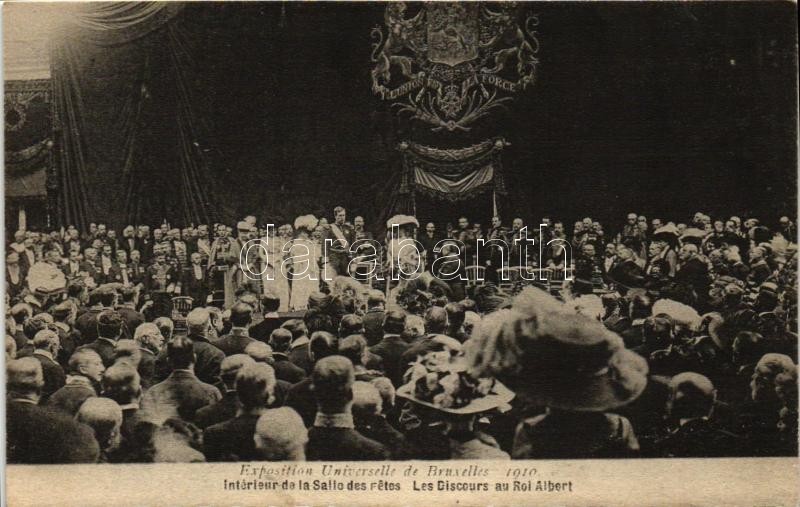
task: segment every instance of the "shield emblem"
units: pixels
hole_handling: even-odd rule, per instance
[[[478,55],[479,19],[479,4],[475,2],[431,2],[426,4],[428,56],[429,61],[452,66],[475,59]]]

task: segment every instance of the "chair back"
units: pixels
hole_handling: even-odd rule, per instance
[[[175,331],[186,331],[188,330],[186,322],[188,313],[192,310],[193,304],[193,298],[186,296],[178,296],[172,298],[172,308],[171,317],[173,321]]]

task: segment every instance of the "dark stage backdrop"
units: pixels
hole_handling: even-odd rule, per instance
[[[278,223],[308,212],[329,216],[337,203],[379,227],[386,214],[405,205],[395,194],[400,164],[396,143],[406,139],[441,148],[466,146],[500,134],[512,144],[503,153],[509,195],[502,205],[507,224],[514,214],[533,222],[544,214],[570,221],[588,215],[615,225],[629,211],[684,220],[695,211],[795,215],[796,168],[795,71],[796,20],[790,3],[544,3],[528,5],[539,17],[538,83],[517,96],[511,108],[484,118],[468,133],[431,132],[430,127],[401,118],[371,93],[370,29],[383,25],[384,4],[308,3],[189,3],[171,21],[129,41],[73,38],[53,51],[55,102],[61,109],[61,221],[104,220],[118,227],[126,223],[170,221],[175,225],[208,220],[232,221],[249,213]],[[491,210],[464,205],[472,220],[488,224]]]

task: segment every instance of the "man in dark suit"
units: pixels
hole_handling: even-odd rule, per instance
[[[136,248],[140,253],[142,261],[145,265],[151,261],[153,254],[153,246],[154,242],[150,234],[150,228],[146,225],[139,225],[137,233],[137,243]]]
[[[137,311],[135,302],[136,298],[136,290],[131,287],[123,287],[121,290],[121,304],[117,306],[117,311],[121,316],[125,324],[123,335],[129,339],[133,337],[137,327],[145,322],[145,318],[143,314]]]
[[[325,461],[384,460],[389,458],[389,453],[383,445],[362,435],[355,430],[351,409],[351,404],[353,397],[352,388],[354,380],[354,370],[349,360],[341,356],[330,356],[316,362],[312,376],[313,391],[317,404],[317,412],[313,426],[309,431],[309,440],[307,448],[307,458],[312,461]]]
[[[434,252],[434,248],[441,237],[437,234],[435,224],[431,223],[426,224],[425,232],[418,239],[422,247],[426,261],[425,262],[426,270],[430,271],[433,263],[436,258],[436,253]]]
[[[311,371],[312,363],[309,357],[309,340],[307,328],[303,320],[297,319],[290,319],[284,323],[281,327],[290,331],[292,335],[292,341],[290,349],[288,353],[289,360],[294,364],[307,372]]]
[[[129,255],[130,261],[128,265],[129,270],[130,282],[134,285],[145,284],[147,270],[147,266],[142,262],[139,250],[132,250]]]
[[[401,336],[405,328],[405,313],[400,310],[392,310],[387,312],[383,325],[383,338],[379,343],[369,348],[370,352],[378,355],[382,358],[385,373],[394,385],[401,385],[402,377],[408,364],[403,363],[403,354],[408,350],[409,346]]]
[[[114,310],[102,310],[97,316],[96,334],[97,338],[92,342],[82,347],[93,349],[99,354],[106,369],[113,364],[116,344],[121,335],[124,322],[120,314]]]
[[[273,369],[265,363],[256,363],[244,367],[237,373],[235,383],[236,392],[239,405],[236,416],[224,422],[210,426],[204,432],[204,453],[208,461],[250,461],[256,459],[254,438],[256,424],[260,416],[274,401],[274,392],[276,380]]]
[[[289,330],[282,328],[278,328],[273,331],[269,339],[269,344],[272,349],[273,368],[275,369],[276,376],[279,380],[283,380],[294,384],[303,380],[306,376],[305,371],[290,361],[288,355],[291,345],[292,339],[292,335]]]
[[[25,340],[22,346],[17,348],[16,356],[17,358],[29,356],[32,356],[34,352],[34,338],[38,332],[50,328],[50,323],[48,319],[49,315],[45,314],[39,314],[27,319],[22,326],[22,328]]]
[[[138,245],[137,240],[134,233],[134,227],[131,225],[129,225],[124,228],[122,233],[123,237],[119,244],[119,248],[125,251],[130,258],[130,253],[134,250],[138,250]]]
[[[263,320],[259,323],[254,325],[249,328],[249,336],[256,340],[267,343],[273,331],[280,328],[282,322],[277,311],[280,305],[280,298],[269,291],[262,297],[261,302],[263,314]]]
[[[378,290],[370,290],[367,301],[367,311],[362,318],[364,330],[364,335],[369,345],[374,345],[381,341],[384,332],[383,325],[385,313],[385,296],[383,292]]]
[[[172,371],[166,380],[150,388],[142,400],[141,407],[143,417],[157,424],[161,423],[170,417],[178,417],[187,422],[193,422],[197,411],[201,408],[219,401],[222,397],[220,391],[212,385],[203,382],[195,375],[194,370],[196,359],[192,341],[189,337],[176,336],[166,345],[167,357]]]
[[[673,377],[669,383],[669,399],[667,403],[667,412],[674,425],[665,437],[655,443],[655,455],[662,457],[679,457],[683,458],[700,457],[716,457],[737,456],[741,443],[736,435],[722,429],[714,419],[712,409],[715,405],[716,392],[712,383],[707,377],[693,372],[684,372]]]
[[[487,231],[486,240],[486,245],[480,253],[486,266],[486,280],[496,284],[498,281],[498,270],[502,269],[504,263],[507,259],[508,255],[509,245],[507,236],[508,232],[507,228],[502,225],[502,221],[500,217],[496,215],[492,217],[492,227]]]
[[[183,294],[192,298],[194,306],[204,306],[208,292],[208,275],[205,267],[202,263],[202,258],[200,254],[195,252],[190,255],[190,265],[183,271],[182,290]]]
[[[62,367],[66,368],[70,357],[81,341],[80,333],[73,327],[76,309],[72,301],[63,301],[51,309],[51,313],[54,318],[53,329],[58,333],[59,339],[59,350],[56,359]]]
[[[302,418],[306,426],[309,427],[313,424],[316,411],[316,403],[311,385],[312,385],[311,378],[307,377],[291,387],[285,401],[285,405],[294,409]],[[309,343],[309,356],[313,366],[313,362],[332,355],[338,354],[338,338],[333,334],[323,331],[319,331],[314,333]]]
[[[142,395],[141,380],[135,367],[126,363],[117,363],[106,371],[102,380],[102,396],[116,402],[121,410],[122,420],[119,431],[120,441],[119,446],[108,454],[108,462],[124,462],[126,457],[140,450],[136,436],[138,427],[144,422],[140,413],[139,407]]]
[[[235,383],[237,374],[242,368],[256,363],[250,356],[243,354],[237,354],[232,356],[227,357],[222,361],[220,369],[220,376],[223,388],[222,393],[222,399],[216,403],[203,407],[196,412],[195,423],[199,428],[204,429],[208,427],[228,420],[236,416],[238,404]]]
[[[209,312],[203,308],[194,308],[187,316],[187,323],[188,337],[192,340],[195,359],[193,370],[199,380],[205,383],[213,385],[219,381],[220,367],[221,363],[225,357],[224,353],[209,341],[207,337],[211,326],[211,318]],[[161,379],[166,378],[170,370],[167,351],[163,350],[156,360],[156,378]]]
[[[116,251],[115,256],[115,262],[112,263],[107,278],[107,282],[119,283],[124,286],[128,286],[132,285],[128,263],[128,259],[127,252],[121,249]]]
[[[41,391],[44,382],[40,361],[30,357],[9,361],[7,365],[7,379],[8,401],[6,407],[6,455],[8,463],[19,464],[88,463],[96,463],[100,450],[91,428],[76,422],[69,415],[38,405]]]
[[[230,320],[232,327],[230,333],[215,340],[212,343],[227,355],[239,354],[243,353],[247,345],[255,341],[248,333],[248,327],[252,321],[253,306],[240,302],[233,305]]]
[[[75,328],[80,332],[83,343],[88,343],[94,341],[98,336],[97,323],[97,319],[100,313],[105,310],[114,308],[116,304],[117,298],[116,292],[112,289],[105,287],[95,289],[89,295],[89,309],[78,317],[75,324]]]
[[[105,368],[100,357],[94,350],[87,348],[82,348],[73,353],[69,361],[69,375],[64,386],[50,396],[48,405],[52,407],[63,411],[72,416],[76,414],[80,406],[87,398],[98,395],[100,390],[100,384]]]
[[[18,353],[27,344],[28,339],[24,332],[24,324],[33,314],[33,310],[31,306],[25,303],[18,303],[10,308],[10,313],[16,327],[16,331],[13,336],[16,343]]]
[[[638,266],[633,258],[633,251],[627,246],[623,245],[619,245],[617,249],[617,263],[613,266],[608,274],[608,279],[613,283],[617,285],[617,291],[624,296],[630,288],[640,288],[644,286],[645,279],[643,270]]]
[[[327,239],[333,242],[325,247],[327,247],[328,262],[335,270],[338,275],[348,276],[349,250],[356,238],[356,234],[354,228],[348,223],[346,223],[346,211],[342,206],[337,206],[334,210],[334,221],[330,226],[330,234]]]
[[[698,302],[703,302],[707,300],[709,289],[710,280],[708,272],[708,267],[705,261],[699,258],[697,246],[691,243],[688,243],[683,245],[679,251],[679,263],[675,278],[676,284],[686,286],[692,289],[698,298]]]
[[[34,347],[33,356],[40,362],[42,370],[44,382],[40,396],[41,403],[46,403],[51,395],[64,386],[66,379],[65,374],[61,366],[57,363],[56,359],[59,347],[59,336],[55,331],[48,329],[40,330],[34,337],[33,342]]]

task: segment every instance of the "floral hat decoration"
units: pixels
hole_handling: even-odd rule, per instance
[[[467,373],[467,365],[462,356],[453,356],[449,350],[430,352],[413,363],[404,376],[406,383],[397,390],[397,396],[407,399],[415,403],[447,413],[459,415],[471,415],[495,409],[506,410],[510,408],[509,403],[516,395],[500,382],[490,377],[475,378]]]

